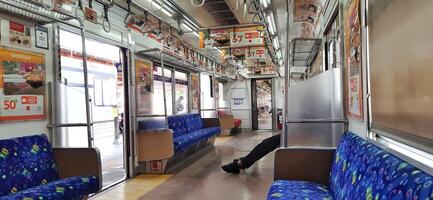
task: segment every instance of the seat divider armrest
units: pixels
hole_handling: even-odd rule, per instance
[[[329,177],[335,152],[335,148],[281,148],[276,151],[275,158],[274,180],[288,180],[305,181],[309,181],[326,185],[330,184],[329,183]]]
[[[53,152],[58,169],[59,174],[60,178],[64,178],[76,176],[94,176],[98,177],[99,181],[99,189],[103,188],[102,187],[102,172],[100,152],[97,148],[53,148]]]
[[[215,127],[220,127],[220,120],[217,118],[202,118],[204,128]]]

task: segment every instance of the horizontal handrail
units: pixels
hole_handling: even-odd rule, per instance
[[[218,109],[200,109],[200,111],[216,111]]]
[[[164,114],[160,115],[137,115],[136,117],[144,118],[145,117],[166,117],[166,115],[162,115]]]
[[[344,119],[299,119],[295,120],[288,120],[287,119],[286,124],[295,123],[348,123],[348,121]]]
[[[87,127],[87,123],[65,123],[63,124],[50,124],[46,127],[50,128],[63,127]]]

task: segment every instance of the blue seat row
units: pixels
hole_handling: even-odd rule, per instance
[[[46,136],[44,135],[29,136],[4,140],[0,140],[0,200],[25,199],[83,199],[83,197],[98,191],[100,187],[99,180],[96,176],[88,176],[72,177],[60,179],[56,162],[54,157],[53,150]]]
[[[173,132],[173,136],[174,148],[175,152],[181,152],[185,150],[189,147],[199,142],[210,138],[221,133],[220,127],[211,127],[205,128],[200,114],[186,114],[182,115],[176,115],[167,117],[168,126]]]
[[[278,180],[273,183],[268,194],[267,200],[282,200],[311,199],[330,200],[335,199],[339,200],[352,199],[374,199],[378,200],[393,199],[433,199],[433,176],[430,175],[411,164],[395,156],[352,133],[348,132],[343,135],[335,153],[329,178],[329,185],[323,185],[311,182],[296,180]]]

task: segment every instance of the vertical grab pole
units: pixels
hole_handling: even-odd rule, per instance
[[[83,23],[81,21],[81,28],[82,48],[82,54],[83,64],[84,84],[85,93],[86,105],[86,113],[87,131],[88,143],[88,147],[93,147],[92,127],[91,121],[90,104],[89,92],[88,83],[88,69],[87,60],[85,36],[85,31]]]
[[[215,116],[218,117],[218,105],[219,97],[219,95],[217,100],[215,93],[216,95],[216,92],[220,92],[215,90],[216,86],[215,88],[216,80],[216,76],[215,69],[212,69],[213,82],[212,80],[213,85],[211,85],[213,91],[214,99]]]
[[[290,85],[290,69],[289,71],[290,64],[290,60],[289,56],[290,46],[291,46],[289,40],[290,39],[289,34],[289,28],[290,24],[289,19],[289,1],[287,1],[286,8],[287,16],[287,20],[286,24],[287,30],[286,34],[287,40],[288,45],[285,53],[286,55],[286,60],[284,70],[285,79],[284,86],[284,96],[283,123],[283,131],[281,139],[282,140],[280,146],[284,147],[288,147],[287,140],[288,136],[287,127],[287,123],[288,117],[287,113],[288,109],[288,88]]]
[[[166,91],[165,83],[164,62],[164,54],[162,50],[160,50],[161,62],[162,77],[163,89],[164,108],[165,121],[165,125],[167,129],[168,128],[167,113],[167,108]]]

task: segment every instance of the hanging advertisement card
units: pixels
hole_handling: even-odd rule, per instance
[[[136,86],[137,106],[136,104],[137,110],[137,114],[141,115],[150,114],[152,109],[152,103],[153,81],[153,63],[149,61],[147,61],[136,59],[135,62],[135,76]]]
[[[22,24],[11,21],[9,23],[9,30],[10,28],[9,36],[9,40],[11,44],[20,46],[31,47],[31,42],[30,27],[25,26]]]
[[[37,48],[47,49],[49,48],[48,43],[48,28],[41,26],[36,26],[35,29],[35,40],[36,40],[35,44]]]
[[[199,75],[197,74],[191,74],[191,83],[192,101],[192,110],[197,110],[197,112],[200,108],[200,86]]]
[[[261,59],[265,59],[267,58],[266,51],[265,47],[254,47],[249,49],[248,48],[246,55],[246,59],[256,59],[254,60]]]
[[[145,19],[144,15],[129,15],[127,19],[126,20],[127,27],[130,28],[135,31],[142,33],[144,33],[144,26],[146,22]]]
[[[0,47],[0,102],[2,106],[0,106],[0,121],[34,120],[45,119],[45,83],[46,81],[45,76],[46,72],[45,67],[45,59],[44,55],[23,51],[14,50]]]
[[[359,0],[352,0],[347,6],[345,12],[344,24],[345,38],[345,62],[347,70],[347,81],[348,86],[347,97],[347,108],[348,106],[347,113],[350,118],[362,121],[363,119],[363,102],[362,79],[362,74],[361,51],[361,28],[359,8]]]
[[[256,30],[254,31],[232,32],[230,38],[231,36],[231,41],[230,46],[233,47],[241,47],[259,45],[263,45],[264,43],[264,38],[262,38],[260,32]]]
[[[229,50],[230,54],[230,55],[234,56],[235,59],[240,60],[244,60],[246,57],[246,53],[247,49],[243,48],[233,48]]]
[[[151,15],[147,15],[147,20],[144,26],[144,38],[146,45],[147,43],[150,48],[157,48],[161,49],[163,48],[163,44],[162,42],[164,38],[164,36],[161,30],[160,29],[160,23],[159,19]]]
[[[202,48],[223,47],[227,47],[230,46],[230,34],[229,30],[221,29],[213,29],[215,30],[204,31],[199,35],[201,36],[200,39],[199,44],[202,44],[201,47]]]
[[[55,11],[61,12],[69,14],[73,14],[75,11],[76,6],[77,2],[77,0],[53,0],[53,4],[52,2],[53,8],[51,8]]]

